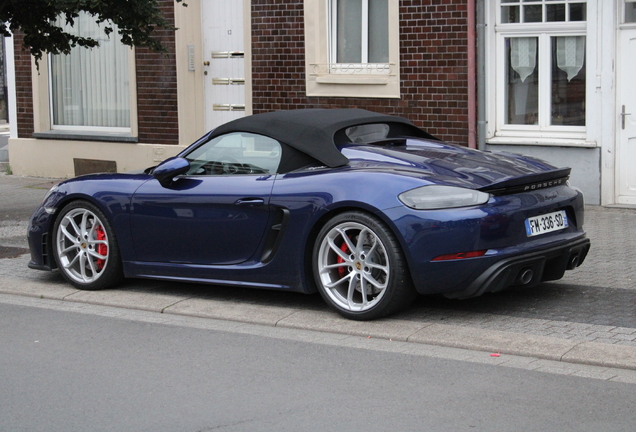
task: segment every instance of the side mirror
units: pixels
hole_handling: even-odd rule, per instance
[[[157,166],[152,173],[153,177],[157,179],[161,185],[165,187],[169,186],[173,179],[178,175],[186,173],[190,168],[190,163],[185,158],[175,157],[166,160]]]

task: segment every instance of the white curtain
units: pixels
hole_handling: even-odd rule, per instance
[[[368,58],[368,63],[389,63],[389,50],[388,45],[389,41],[388,28],[388,0],[370,0],[368,5],[369,11],[368,38],[369,39]]]
[[[556,48],[557,64],[558,68],[565,72],[566,72],[568,81],[571,81],[579,73],[583,66],[585,55],[585,36],[569,36],[565,37],[558,37],[556,43]]]
[[[337,63],[361,63],[363,60],[361,56],[362,50],[362,0],[338,0],[336,5],[337,9]]]
[[[524,82],[527,77],[532,74],[536,66],[537,48],[537,37],[524,37],[520,38],[510,38],[511,50],[511,67],[519,74],[521,82]]]
[[[99,40],[101,45],[97,48],[89,49],[75,47],[69,55],[50,55],[52,111],[53,124],[66,126],[111,127],[130,127],[128,56],[129,47],[121,44],[117,29],[107,38],[103,31],[88,14],[83,13],[76,21],[73,28],[67,27],[62,19],[57,22],[68,32],[84,36],[89,36]]]

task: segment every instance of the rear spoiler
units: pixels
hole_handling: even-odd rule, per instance
[[[477,190],[490,193],[494,195],[500,195],[531,191],[541,189],[567,184],[571,172],[571,168],[560,168],[554,170],[526,175],[519,177],[511,178],[482,187]]]

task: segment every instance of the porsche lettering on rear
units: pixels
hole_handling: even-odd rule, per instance
[[[551,187],[563,184],[565,184],[566,180],[564,179],[556,179],[558,180],[554,180],[525,186],[524,189],[526,191],[540,189]]]

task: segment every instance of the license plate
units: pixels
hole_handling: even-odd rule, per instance
[[[567,228],[568,226],[568,220],[565,210],[560,211],[526,219],[525,224],[527,236],[534,236]]]

